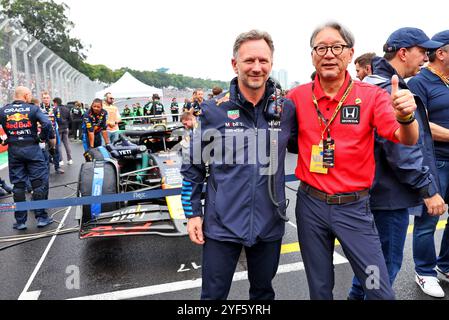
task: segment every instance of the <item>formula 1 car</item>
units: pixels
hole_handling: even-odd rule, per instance
[[[92,149],[85,154],[87,162],[82,165],[79,177],[78,190],[79,196],[96,196],[134,192],[136,194],[143,191],[181,188],[182,178],[180,171],[182,161],[180,144],[183,134],[183,127],[169,129],[160,127],[155,129],[145,130],[126,130],[114,144]],[[165,236],[182,236],[187,235],[186,227],[187,223],[182,206],[181,196],[177,195],[154,199],[86,205],[80,207],[77,216],[80,221],[79,239],[128,235],[146,235],[153,234]]]
[[[168,122],[167,119],[172,116],[162,115],[158,116],[144,116],[126,117],[122,118],[122,120],[119,125],[120,130],[137,130],[141,131],[154,130],[161,130],[162,127],[168,130],[178,127],[181,125],[179,122]]]

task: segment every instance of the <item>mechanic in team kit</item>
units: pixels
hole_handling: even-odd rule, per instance
[[[8,145],[8,159],[10,180],[13,185],[14,202],[26,202],[26,181],[30,180],[33,193],[32,200],[44,200],[48,197],[49,181],[49,175],[48,164],[45,160],[44,155],[38,143],[48,141],[52,128],[52,124],[46,115],[41,111],[39,107],[30,104],[32,96],[31,90],[25,87],[17,87],[14,96],[14,102],[5,106],[0,109],[0,122],[7,136],[7,141],[2,142]],[[39,228],[45,227],[53,222],[44,209],[35,210],[36,221]],[[26,230],[27,211],[16,211],[15,216],[16,222],[13,226],[14,229],[21,230]],[[41,131],[38,135],[38,123],[41,127]]]
[[[285,231],[286,211],[284,173],[284,163],[288,142],[292,141],[296,146],[296,123],[294,106],[287,99],[280,105],[277,98],[275,84],[269,77],[271,71],[274,48],[271,36],[265,32],[253,30],[239,36],[235,42],[232,64],[237,77],[230,83],[230,91],[202,104],[202,111],[198,118],[199,126],[194,130],[190,145],[191,155],[184,160],[181,172],[183,176],[182,197],[184,211],[188,221],[188,233],[193,243],[203,246],[202,285],[201,299],[206,300],[222,300],[227,298],[240,254],[243,247],[246,253],[250,286],[249,294],[251,300],[270,300],[276,297],[271,283],[276,274],[279,263],[282,239]],[[206,163],[209,167],[209,173],[204,214],[202,209],[201,196],[206,176]],[[227,141],[232,143],[246,137],[250,140],[236,150],[230,150]],[[257,155],[250,160],[258,143],[263,151],[263,157],[270,155],[264,163]],[[202,159],[201,154],[213,145],[215,152],[210,158]],[[217,154],[226,154],[230,157],[224,161]],[[214,135],[214,142],[206,142],[210,134]],[[269,162],[269,158],[278,160]],[[202,151],[195,155],[195,150]]]
[[[107,118],[108,114],[107,111],[102,108],[103,102],[101,99],[95,99],[92,104],[90,109],[84,114],[83,119],[83,124],[82,128],[83,134],[83,142],[84,150],[87,152],[89,149],[98,147],[102,145],[102,136],[106,144],[110,143],[107,131]]]

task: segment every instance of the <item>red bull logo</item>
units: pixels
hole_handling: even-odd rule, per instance
[[[29,121],[29,116],[28,114],[24,114],[16,113],[10,116],[7,116],[7,122],[13,121],[16,122]]]
[[[6,123],[6,128],[10,130],[19,129],[27,129],[32,127],[32,125],[31,121],[19,121],[21,122],[16,122],[14,123],[10,122]]]

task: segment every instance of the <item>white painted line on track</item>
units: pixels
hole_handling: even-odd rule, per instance
[[[52,238],[47,246],[47,247],[40,259],[28,281],[24,289],[18,299],[19,300],[38,300],[38,299],[40,295],[41,291],[37,291],[29,292],[28,291],[31,285],[40,269],[50,250],[57,236],[56,233]],[[64,215],[64,216],[61,222],[58,227],[55,231],[56,232],[60,231],[60,230],[64,224],[65,221],[72,208],[73,207],[69,207]]]
[[[176,282],[132,289],[112,292],[69,299],[67,300],[119,300],[132,299],[149,296],[166,293],[174,292],[191,289],[200,288],[202,284],[202,279],[200,279]],[[279,266],[277,274],[284,274],[292,272],[304,270],[304,265],[301,261],[297,263],[289,264]],[[247,271],[234,273],[233,282],[248,280],[248,275]],[[334,265],[343,264],[349,262],[339,254],[335,253],[334,256]]]

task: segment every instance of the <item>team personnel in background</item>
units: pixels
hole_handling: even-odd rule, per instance
[[[39,146],[39,142],[48,141],[51,130],[51,123],[47,116],[37,106],[29,104],[32,97],[31,90],[25,87],[17,87],[14,96],[14,102],[0,109],[0,122],[7,136],[7,141],[2,141],[8,145],[8,160],[10,181],[14,185],[13,190],[15,202],[26,202],[26,181],[30,180],[33,191],[32,199],[36,201],[41,200],[46,200],[48,196],[49,183],[48,178],[48,165]],[[44,209],[35,210],[36,221],[39,228],[45,227],[53,222]],[[27,211],[16,211],[15,216],[16,222],[13,226],[14,229],[21,230],[26,230]],[[38,136],[38,123],[41,127],[41,132]]]
[[[165,114],[164,106],[163,105],[160,101],[160,96],[157,94],[153,94],[152,99],[152,101],[146,104],[144,108],[145,114],[145,116],[152,116],[161,115]]]
[[[190,149],[193,153],[190,159],[185,159],[182,169],[182,174],[184,178],[182,195],[184,211],[188,220],[188,231],[190,238],[195,244],[203,245],[202,286],[201,299],[206,300],[225,300],[228,296],[236,266],[243,247],[246,253],[250,286],[249,294],[251,300],[271,300],[276,297],[271,283],[278,269],[282,240],[285,230],[285,205],[284,163],[287,145],[296,127],[295,110],[291,101],[284,101],[283,106],[274,105],[275,83],[268,78],[271,72],[274,47],[271,37],[268,33],[254,30],[243,34],[237,38],[234,47],[232,66],[238,77],[231,81],[229,93],[208,101],[201,106],[203,111],[199,116],[199,128],[194,130]],[[222,137],[231,141],[251,135],[250,141],[243,147],[230,153],[230,163],[223,164],[223,158],[200,159],[204,149],[210,147],[205,139],[211,131],[215,132],[219,131]],[[270,154],[279,161],[269,165],[256,156],[253,160],[245,159],[245,155],[252,153],[251,148],[258,144],[265,147],[265,155]],[[206,178],[206,163],[208,163],[210,175],[208,179],[205,210],[203,216],[201,200],[202,189]],[[214,137],[213,144],[224,153],[229,151],[222,142],[217,142]],[[266,109],[279,111],[279,107],[284,111],[272,118]],[[272,169],[270,177],[262,172],[268,167]],[[276,205],[270,199],[270,195],[276,199]],[[270,148],[274,138],[276,147]],[[269,193],[269,180],[273,191]],[[201,151],[195,157],[195,150]]]
[[[107,131],[109,138],[109,142],[113,143],[119,139],[119,124],[121,121],[121,117],[120,113],[118,109],[114,104],[114,99],[111,93],[106,93],[105,98],[103,104],[103,109],[106,110],[108,115],[107,120]]]
[[[170,108],[170,109],[172,116],[172,121],[174,122],[178,122],[179,114],[179,106],[177,101],[176,98],[173,98],[172,101]]]
[[[197,118],[200,115],[201,111],[201,105],[204,101],[204,92],[202,89],[198,89],[194,92],[193,96],[190,110],[188,111],[192,112]]]
[[[190,108],[190,100],[187,98],[184,99],[183,109],[183,113],[185,112],[189,112]]]
[[[419,124],[420,134],[420,139],[418,144],[414,146],[406,146],[394,143],[376,135],[375,148],[376,174],[370,193],[370,205],[379,234],[391,284],[393,284],[402,265],[404,247],[409,225],[409,214],[439,216],[445,212],[445,206],[444,201],[439,192],[439,184],[434,154],[433,141],[425,106],[420,99],[416,98],[417,109],[415,115]],[[375,84],[391,93],[391,78],[395,75],[399,76],[399,88],[408,89],[405,79],[416,75],[420,69],[429,60],[425,51],[440,47],[441,43],[431,41],[422,30],[414,28],[401,28],[391,34],[384,47],[385,53],[384,58],[377,57],[372,61],[373,76],[367,76],[364,81]],[[364,300],[363,288],[355,277],[349,299]],[[423,285],[426,289],[434,286],[431,281],[423,281]],[[440,295],[445,293],[441,290]]]
[[[198,117],[201,112],[201,105],[204,101],[204,91],[201,89],[195,89],[197,90],[193,91],[192,97],[190,101],[186,99],[187,100],[184,105],[183,110],[185,112],[190,112],[194,115]]]
[[[41,95],[42,104],[41,105],[41,111],[48,116],[52,124],[52,126],[56,140],[55,152],[50,156],[50,163],[54,163],[55,172],[58,174],[64,174],[64,169],[60,168],[61,164],[61,147],[60,149],[61,142],[59,132],[58,119],[60,118],[60,114],[59,109],[54,107],[51,103],[51,98],[48,92],[44,91]]]
[[[47,142],[43,142],[39,143],[39,145],[44,155],[45,160],[48,165],[48,170],[50,173],[50,152],[53,157],[56,151],[55,147],[56,145],[56,137],[53,128],[49,134],[49,139]],[[40,107],[40,101],[36,98],[31,99],[31,104]],[[26,184],[27,189],[26,189],[28,193],[31,193],[32,189],[31,184],[32,183],[28,180]],[[40,126],[38,126],[38,134],[40,134],[41,130]],[[46,114],[46,112],[43,113]]]
[[[104,102],[100,99],[95,99],[92,104],[89,110],[84,114],[83,119],[83,145],[86,152],[92,148],[96,148],[102,145],[102,137],[106,144],[110,144],[109,139],[107,131],[107,119],[108,115],[107,111],[102,108]]]
[[[194,116],[189,112],[185,112],[181,115],[181,119],[180,120],[186,130],[190,130],[194,129],[195,125],[197,124],[196,117]]]
[[[301,182],[298,192],[296,212],[299,241],[308,281],[311,300],[333,300],[334,274],[333,259],[335,240],[339,240],[355,274],[363,286],[367,299],[394,299],[394,293],[391,287],[378,235],[369,206],[369,189],[372,185],[375,167],[374,156],[374,129],[381,136],[393,141],[413,146],[418,141],[418,125],[413,115],[416,105],[412,94],[406,90],[398,90],[398,78],[394,78],[391,96],[380,88],[351,79],[347,69],[353,58],[355,41],[351,32],[339,23],[331,22],[316,29],[313,33],[310,41],[312,61],[317,73],[314,81],[291,90],[288,97],[292,99],[297,108],[299,154],[296,175]]]
[[[128,105],[125,105],[124,109],[122,113],[122,115],[124,118],[127,117],[131,117],[132,113],[132,112]]]
[[[212,91],[213,98],[219,96],[223,91],[224,90],[220,87],[217,87],[217,86],[213,88]]]
[[[8,185],[4,179],[0,178],[0,197],[2,197],[8,194],[11,194],[13,190],[13,188],[9,185]]]
[[[74,102],[74,106],[70,111],[73,131],[72,135],[75,141],[76,140],[82,140],[82,119],[85,112],[85,111],[82,105],[79,101]]]
[[[140,117],[144,115],[144,112],[143,108],[142,108],[140,103],[136,103],[133,107],[133,116],[136,117]]]
[[[54,107],[59,110],[60,116],[57,120],[58,122],[59,131],[60,139],[66,150],[67,162],[68,165],[72,165],[73,163],[70,144],[69,139],[69,129],[71,125],[71,120],[70,109],[66,106],[62,104],[62,100],[59,98],[53,98]],[[62,165],[63,163],[62,150],[60,149],[61,152],[60,157],[60,161]]]
[[[354,62],[356,70],[357,78],[361,81],[363,81],[366,76],[371,75],[372,75],[372,67],[371,65],[373,58],[377,57],[375,53],[366,53],[356,58]]]
[[[418,95],[427,107],[428,114],[434,142],[438,173],[442,196],[448,201],[449,171],[449,57],[449,29],[433,35],[432,40],[443,44],[439,49],[429,51],[429,59],[430,63],[416,76],[411,79],[408,84],[414,94]],[[449,281],[449,228],[447,223],[442,237],[440,252],[437,258],[434,235],[439,219],[438,215],[424,214],[414,219],[413,250],[417,283],[425,293],[434,297],[445,296],[437,280],[437,275],[445,281]],[[432,286],[428,286],[429,282]]]

